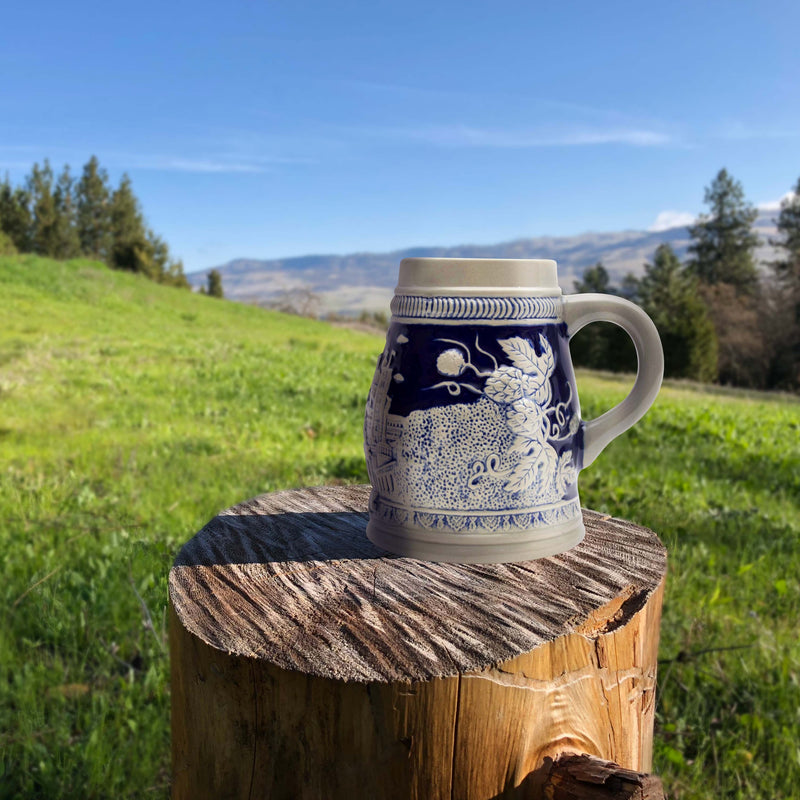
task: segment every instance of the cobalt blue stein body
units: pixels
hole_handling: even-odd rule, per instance
[[[477,563],[516,561],[552,555],[575,546],[585,536],[577,484],[578,474],[611,439],[642,416],[658,392],[664,361],[653,323],[632,303],[607,295],[562,296],[553,260],[404,259],[392,304],[392,318],[369,395],[365,423],[365,454],[372,487],[367,534],[376,545],[400,555],[432,560]],[[594,421],[582,422],[568,340],[581,326],[600,319],[618,323],[632,334],[639,359],[639,371],[634,389],[621,405]]]

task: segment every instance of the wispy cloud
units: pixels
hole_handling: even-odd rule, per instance
[[[313,163],[311,159],[250,154],[207,154],[187,157],[174,155],[108,151],[99,148],[97,154],[103,166],[116,170],[145,170],[205,174],[256,174],[270,172],[281,165]],[[88,160],[90,154],[62,148],[1,146],[0,151],[0,169],[29,169],[34,161],[41,161],[49,156],[51,162],[57,167],[62,160],[74,164],[81,164]],[[1,159],[3,150],[10,152],[31,152],[31,162],[21,161],[18,155],[8,160]]]
[[[31,166],[31,162],[15,161],[10,161],[0,160],[0,170],[11,170],[13,171],[29,169]]]
[[[689,212],[673,210],[666,210],[659,213],[654,222],[648,229],[651,232],[660,232],[674,228],[687,226],[693,224],[697,216]]]
[[[190,159],[166,156],[134,156],[125,160],[124,163],[128,169],[137,169],[172,172],[221,174],[228,173],[263,173],[270,170],[270,166],[262,163],[220,160],[211,158]]]
[[[215,152],[210,150],[205,153],[200,152],[196,155],[182,156],[167,154],[120,152],[109,152],[100,160],[119,169],[137,169],[170,172],[209,174],[256,174],[270,172],[283,165],[312,163],[306,158],[276,156],[252,149],[248,151],[234,151],[226,149]]]
[[[636,128],[580,129],[555,131],[495,129],[464,126],[427,126],[415,128],[362,128],[356,131],[374,137],[420,142],[445,147],[461,147],[526,149],[537,148],[620,144],[641,147],[663,146],[674,142],[669,135],[656,131]]]
[[[533,109],[540,111],[546,109],[555,110],[598,120],[614,120],[619,124],[636,124],[637,119],[641,125],[641,115],[635,115],[625,111],[574,101],[567,98],[552,99],[538,94],[530,94],[520,91],[506,91],[493,89],[491,92],[466,89],[445,88],[434,85],[423,86],[345,78],[319,78],[317,81],[331,87],[366,92],[376,95],[399,96],[410,98],[423,98],[459,102],[477,102],[484,106],[488,103],[502,102],[506,107]]]
[[[800,130],[794,128],[760,127],[754,127],[739,121],[725,123],[719,130],[718,134],[719,138],[736,141],[788,139],[800,137]]]

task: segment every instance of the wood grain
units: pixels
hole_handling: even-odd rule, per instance
[[[397,557],[377,550],[365,536],[369,487],[332,487],[264,495],[220,513],[182,549],[170,574],[174,798],[355,798],[436,800],[543,797],[552,761],[564,754],[586,753],[637,772],[650,770],[658,633],[667,555],[653,532],[623,521],[584,511],[587,536],[582,544],[560,557],[503,565],[438,564]]]
[[[478,565],[443,564],[397,557],[377,549],[365,536],[369,486],[323,488],[264,495],[220,513],[180,551],[169,578],[170,597],[182,625],[201,640],[223,652],[262,659],[282,668],[345,681],[386,682],[452,676],[515,657],[582,625],[615,626],[644,605],[659,585],[666,568],[666,552],[652,531],[588,511],[583,513],[587,536],[579,546],[560,556],[512,564]]]
[[[283,669],[249,658],[230,656],[201,642],[182,627],[173,612],[170,628],[172,664],[172,797],[181,800],[210,800],[272,798],[283,800],[366,799],[450,800],[452,796],[452,768],[458,687],[457,679],[391,684],[343,683]]]

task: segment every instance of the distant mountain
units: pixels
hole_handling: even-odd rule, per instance
[[[629,273],[642,274],[644,262],[652,260],[655,249],[661,242],[669,242],[681,258],[685,255],[689,240],[687,227],[677,227],[658,232],[640,231],[589,233],[566,237],[542,237],[522,239],[493,245],[462,245],[451,247],[417,247],[386,253],[357,253],[346,255],[312,255],[275,260],[237,259],[215,268],[221,272],[226,296],[239,301],[261,304],[272,304],[294,290],[309,291],[320,298],[323,313],[357,314],[363,310],[375,311],[387,309],[397,277],[399,263],[402,258],[415,256],[438,257],[549,258],[557,260],[561,287],[568,292],[573,291],[573,283],[589,267],[601,260],[617,285]],[[757,253],[759,260],[765,262],[775,257],[774,250],[767,243],[767,237],[775,235],[774,212],[761,212],[754,226],[763,242]],[[187,275],[193,286],[198,287],[206,282],[207,269]]]

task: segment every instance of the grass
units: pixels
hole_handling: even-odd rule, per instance
[[[178,547],[219,510],[258,493],[284,487],[336,482],[365,482],[361,437],[363,405],[382,340],[378,337],[168,289],[84,260],[60,263],[30,257],[0,258],[3,317],[0,333],[0,699],[0,797],[167,797],[169,785],[169,698],[165,622],[167,573]],[[635,520],[657,530],[670,551],[670,568],[662,634],[655,767],[675,798],[795,798],[800,777],[800,647],[796,630],[800,605],[800,405],[794,397],[718,392],[678,384],[666,387],[644,421],[612,444],[580,478],[583,505]],[[626,378],[581,373],[579,383],[584,414],[595,415],[625,395]]]
[[[658,692],[655,769],[665,777],[672,798],[796,798],[800,771],[800,648],[798,637],[800,553],[800,402],[786,397],[703,394],[694,387],[667,386],[644,421],[611,445],[580,478],[583,504],[637,521],[658,531],[669,552],[669,572],[662,627]],[[622,396],[608,380],[604,389],[595,384],[583,412],[590,415]]]

